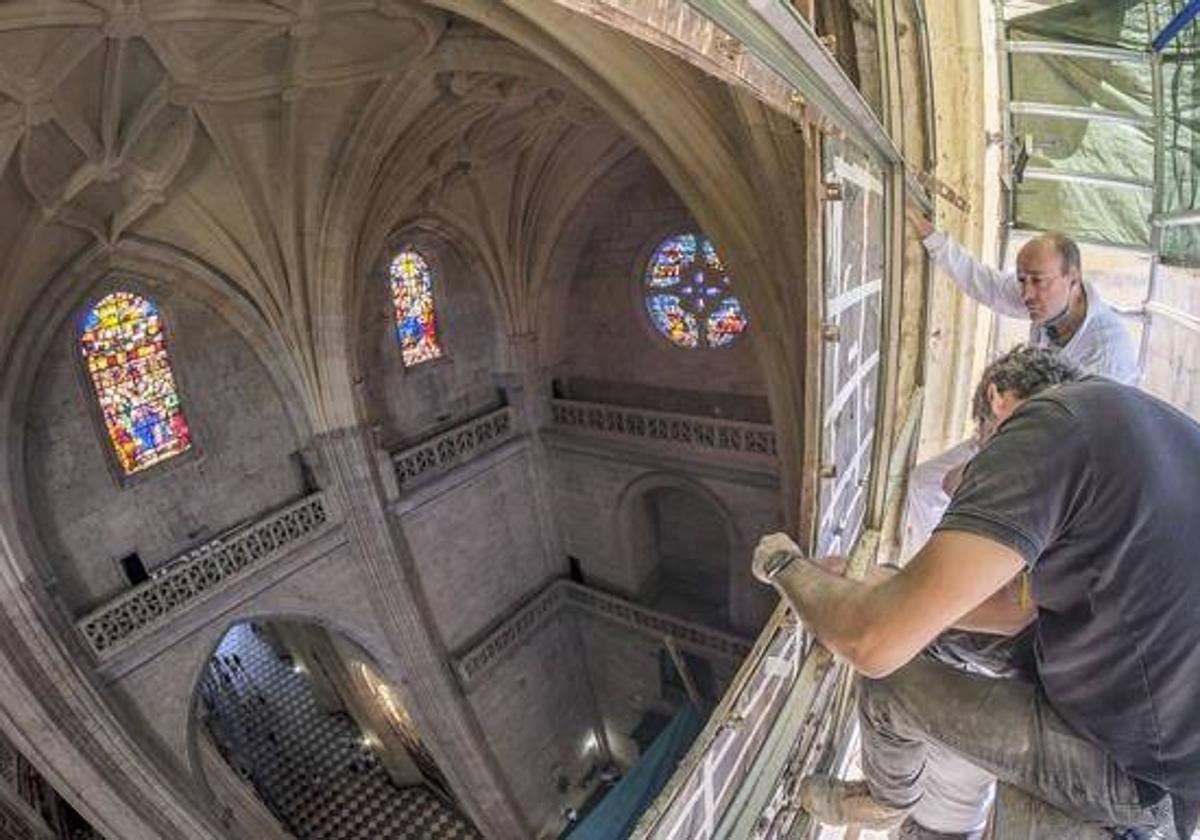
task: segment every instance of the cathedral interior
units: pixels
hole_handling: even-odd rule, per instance
[[[1199,93],[1182,119],[1159,102],[1110,101],[1098,125],[1174,136],[1165,154],[1150,140],[1114,161],[1105,146],[1062,153],[1085,118],[1023,102],[1055,93],[1010,62],[1062,57],[1017,47],[1007,22],[1081,3],[1031,0],[14,0],[0,9],[0,836],[68,840],[366,840],[567,838],[579,820],[644,785],[640,822],[608,838],[817,837],[786,803],[795,769],[844,761],[850,737],[844,675],[751,574],[749,557],[760,535],[786,529],[817,554],[849,554],[860,567],[897,554],[906,470],[962,435],[978,370],[1021,332],[935,278],[903,206],[912,203],[988,261],[1008,261],[1027,232],[1054,226],[1030,207],[1107,201],[1088,245],[1093,275],[1137,334],[1145,388],[1200,415]],[[1197,92],[1194,64],[1172,67]]]

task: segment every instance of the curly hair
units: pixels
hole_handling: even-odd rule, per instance
[[[994,385],[999,392],[1013,392],[1022,399],[1031,397],[1050,387],[1082,378],[1083,373],[1074,363],[1066,359],[1055,349],[1018,345],[989,364],[983,373],[975,391],[972,402],[972,416],[977,423],[984,423],[993,419],[991,406],[988,396],[988,385]]]

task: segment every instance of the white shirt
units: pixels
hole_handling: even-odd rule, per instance
[[[1085,280],[1084,285],[1087,303],[1085,319],[1064,347],[1056,345],[1041,325],[1031,324],[1029,342],[1033,346],[1057,348],[1064,357],[1073,362],[1085,373],[1104,376],[1125,384],[1136,384],[1139,374],[1136,348],[1128,331],[1118,315],[1106,305],[1095,288]],[[999,314],[1027,319],[1028,314],[1015,273],[998,271],[980,263],[948,235],[938,230],[922,242],[934,263],[949,275],[963,292]]]

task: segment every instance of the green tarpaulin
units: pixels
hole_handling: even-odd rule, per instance
[[[1074,0],[1010,19],[1010,94],[1013,136],[1025,141],[1029,157],[1025,178],[1014,190],[1014,220],[1019,227],[1060,230],[1093,242],[1151,248],[1154,244],[1151,216],[1169,216],[1200,208],[1200,24],[1192,22],[1158,59],[1152,59],[1151,40],[1184,5],[1184,0]],[[1200,224],[1163,226],[1159,250],[1165,262],[1200,264]]]

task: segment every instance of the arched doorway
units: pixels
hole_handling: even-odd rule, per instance
[[[701,490],[684,481],[657,479],[633,498],[624,511],[632,563],[638,568],[637,577],[641,580],[639,600],[672,615],[710,627],[726,628],[731,625],[732,582],[731,571],[731,525],[723,510]]]
[[[443,776],[399,698],[366,651],[341,634],[307,622],[272,620],[234,624],[221,640],[202,673],[197,690],[198,737],[207,740],[267,809],[298,840],[367,840],[415,837],[461,840],[480,836],[458,808]]]

